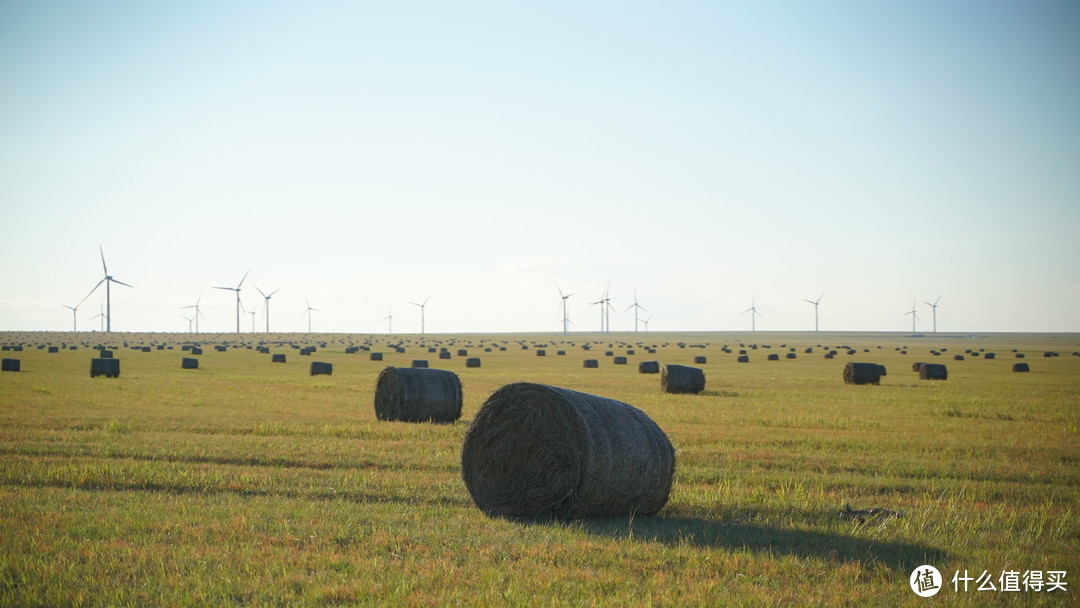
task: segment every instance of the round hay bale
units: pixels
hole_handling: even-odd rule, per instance
[[[369,360],[374,361],[382,361],[383,359],[383,353],[379,352],[371,352],[369,355]]]
[[[452,356],[450,352],[445,350],[440,352],[439,353],[439,359],[445,359],[447,360],[452,358]]]
[[[686,366],[670,364],[665,366],[661,378],[661,386],[666,393],[684,393],[697,394],[704,390],[705,384],[705,375],[702,369]]]
[[[1014,358],[1021,359],[1025,358],[1025,354],[1023,353],[1016,353]]]
[[[272,363],[286,363],[286,354],[282,353],[272,354]]]
[[[626,365],[628,360],[627,361],[627,357],[623,356],[618,356],[614,357],[613,362],[616,365]]]
[[[414,360],[410,363],[412,368],[425,369],[429,367],[428,360]]]
[[[333,367],[331,363],[324,362],[312,361],[310,368],[310,376],[319,375],[332,375]]]
[[[780,358],[778,354],[772,353],[774,354],[770,354],[767,356],[767,360],[772,361],[779,361]]]
[[[1015,372],[1029,372],[1030,370],[1029,364],[1025,362],[1019,362],[1013,364],[1012,371]]]
[[[113,358],[93,358],[91,361],[91,368],[90,373],[91,377],[103,376],[111,378],[119,377],[120,373],[120,360]]]
[[[988,352],[983,355],[983,358],[987,360],[992,360],[996,358],[996,354],[992,352]]]
[[[658,361],[644,361],[639,363],[639,373],[646,374],[654,374],[660,372],[659,365]]]
[[[919,378],[926,380],[946,380],[948,375],[946,366],[942,364],[925,363],[922,367],[919,373]]]
[[[112,350],[104,349],[99,349],[99,358],[105,359],[114,358],[114,353]]]
[[[598,368],[598,360],[594,359],[585,359],[583,367],[586,368]]]
[[[515,518],[562,519],[655,514],[668,502],[675,466],[675,452],[666,435],[644,412],[624,402],[543,384],[517,383],[501,387],[482,405],[466,433],[462,450],[462,476],[477,507],[490,516]]]
[[[886,366],[882,365],[878,365],[880,378],[881,377],[887,377],[887,370]]]
[[[959,361],[963,361],[965,360],[965,356],[961,354],[956,354],[953,358],[954,360]]]
[[[850,362],[845,365],[843,373],[843,377],[846,384],[853,384],[857,385],[870,384],[879,384],[880,380],[880,365],[871,363],[860,363]]]
[[[199,369],[199,360],[195,358],[184,357],[182,360],[182,369]]]
[[[190,351],[192,355],[202,355],[203,353],[202,349],[198,347],[191,347]]]
[[[48,347],[48,353],[50,354],[54,354],[59,353],[59,347],[55,346],[52,346]]]
[[[466,358],[466,368],[477,368],[481,367],[481,359],[477,357]]]
[[[546,355],[546,351],[542,349],[539,349],[535,351],[536,356],[541,357],[547,356]]]
[[[915,372],[921,372],[922,367],[927,363],[923,362],[915,362],[912,366],[912,371]]]
[[[462,391],[459,378],[452,371],[423,368],[401,368],[389,366],[385,368],[378,377],[374,399],[375,412],[378,420],[397,420],[409,422],[451,422],[461,417]]]
[[[468,355],[468,350],[466,349],[461,349],[457,350],[457,356],[462,357],[467,357]]]
[[[785,358],[790,359],[796,359],[798,355],[794,352],[790,352],[785,355]]]
[[[695,356],[693,362],[696,364],[706,364],[707,362],[707,357],[705,356]]]
[[[21,371],[21,360],[13,358],[3,358],[0,362],[0,371],[17,372]]]
[[[742,355],[737,357],[737,362],[742,363],[748,363],[749,359],[748,355]]]

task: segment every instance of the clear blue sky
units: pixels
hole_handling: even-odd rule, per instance
[[[253,287],[281,290],[271,302],[271,330],[306,331],[305,296],[315,308],[314,331],[380,332],[391,309],[395,332],[418,332],[425,297],[428,332],[560,331],[558,284],[568,293],[572,331],[598,330],[599,310],[591,305],[610,284],[613,330],[633,330],[633,290],[656,331],[749,329],[748,306],[757,303],[759,330],[810,330],[819,293],[822,330],[909,330],[914,298],[921,332],[931,329],[929,302],[940,297],[939,331],[1080,331],[1080,5],[1070,1],[997,2],[888,2],[137,2],[1,2],[0,15],[0,330],[70,330],[70,310],[101,278],[100,243],[115,277],[136,287],[113,289],[114,331],[186,331],[182,307],[202,298],[204,332],[235,329],[234,295],[211,287],[234,285],[251,268],[242,296],[264,328],[261,300]],[[81,304],[80,329],[96,327],[104,289]]]

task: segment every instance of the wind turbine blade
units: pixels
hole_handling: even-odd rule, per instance
[[[108,273],[107,266],[105,260],[103,252],[103,248],[101,244],[99,244],[99,251],[102,259],[104,273],[107,277]]]
[[[107,280],[104,277],[99,283],[95,285],[95,287],[83,298],[83,302],[84,301],[89,298],[99,286]]]
[[[817,303],[817,302],[807,299],[803,299],[804,302],[810,303],[816,305]]]
[[[265,298],[264,299],[268,298],[268,297],[263,291],[256,286],[258,285],[253,285],[261,296]]]
[[[276,289],[266,296],[266,299],[269,299],[281,289],[279,288],[277,289]]]
[[[429,295],[424,301],[422,305],[420,306],[426,306],[427,302],[430,300],[431,295]]]
[[[249,275],[251,269],[250,267],[241,280],[236,289],[239,290],[248,275]]]
[[[561,288],[557,282],[556,281],[556,286],[561,298],[562,297],[564,298],[566,297],[561,290]]]
[[[215,289],[228,290],[237,291],[237,289],[232,287],[212,287]]]
[[[134,287],[130,285],[121,281],[115,279],[111,279],[112,282],[115,283],[129,287],[129,288],[133,288]]]

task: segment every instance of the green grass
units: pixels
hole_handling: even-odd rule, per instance
[[[411,343],[404,355],[392,352],[384,335],[373,339],[385,362],[343,351],[369,336],[273,336],[309,344],[328,343],[309,358],[283,345],[270,348],[290,357],[284,366],[246,347],[214,352],[216,341],[258,340],[259,336],[207,336],[199,370],[181,370],[179,343],[191,335],[117,335],[108,337],[123,365],[120,379],[89,378],[90,348],[50,354],[33,346],[3,355],[22,359],[22,373],[0,373],[0,606],[29,606],[674,605],[984,605],[1013,599],[1026,605],[1075,605],[1080,471],[1080,374],[1080,336],[1018,335],[922,338],[883,334],[641,334],[556,336],[436,336],[427,338],[456,354],[448,361]],[[619,399],[645,410],[668,434],[677,450],[676,478],[670,502],[657,516],[525,524],[485,517],[473,504],[460,478],[460,448],[468,422],[488,395],[503,384],[519,380],[543,382]],[[465,399],[462,421],[446,425],[379,422],[373,414],[374,381],[384,365],[406,365],[417,357],[460,375]],[[998,575],[1005,570],[1067,570],[1067,593],[954,592],[948,580],[957,569]],[[658,375],[637,374],[639,361],[688,364],[704,353],[707,388],[702,396],[661,393]],[[916,597],[906,583],[913,567],[932,563],[945,575],[948,588],[930,600]],[[881,386],[844,386],[842,366],[852,360],[887,365]],[[919,381],[910,364],[924,360],[948,364],[948,381]],[[0,334],[1,344],[71,341],[71,334]],[[843,506],[901,512],[899,517],[840,517]],[[136,352],[124,343],[175,342],[176,350]],[[1032,373],[1012,374],[1013,348],[1025,351]],[[334,363],[334,376],[308,376],[310,359]],[[819,345],[855,347],[859,353],[826,360]],[[951,358],[968,348],[997,352],[997,360]],[[735,363],[740,343],[773,346],[749,351],[751,363]],[[520,348],[520,340],[548,343],[546,358]],[[459,347],[483,359],[483,368],[466,369]],[[622,342],[637,350],[622,367],[603,353],[626,354]],[[765,360],[794,346],[798,359]],[[600,369],[583,369],[584,358],[600,359]],[[646,354],[638,343],[658,345],[657,355]],[[104,342],[105,336],[83,334],[79,341]],[[483,352],[481,340],[508,350]],[[679,349],[678,342],[709,346]]]

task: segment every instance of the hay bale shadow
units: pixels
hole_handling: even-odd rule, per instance
[[[849,563],[861,563],[868,566],[876,564],[894,570],[907,572],[924,563],[942,563],[948,557],[945,551],[925,545],[856,537],[830,532],[777,528],[736,521],[724,521],[695,518],[654,516],[629,517],[583,520],[578,523],[588,533],[615,539],[643,542],[653,542],[674,546],[694,546],[704,548],[719,548],[733,551],[744,550],[773,555],[786,555],[802,558],[817,558]]]

